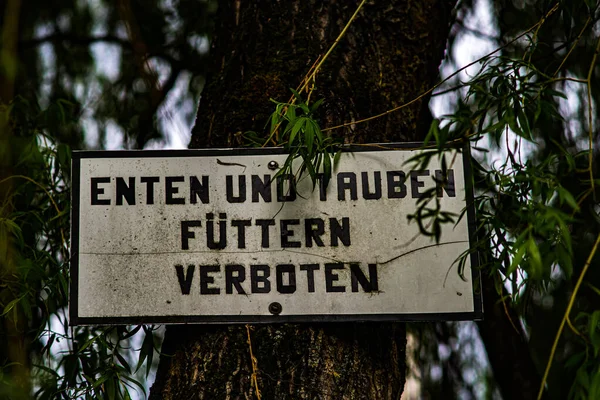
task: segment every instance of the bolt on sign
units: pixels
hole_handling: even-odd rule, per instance
[[[168,151],[90,151],[73,153],[73,188],[70,311],[72,325],[159,323],[225,323],[309,321],[477,319],[482,315],[475,256],[468,257],[461,278],[455,260],[468,249],[473,220],[473,209],[457,224],[444,224],[439,244],[419,232],[418,224],[406,217],[416,211],[418,198],[433,187],[443,210],[460,214],[472,197],[470,186],[465,184],[468,168],[461,151],[453,151],[444,180],[440,161],[434,156],[426,169],[413,170],[406,161],[417,153],[404,144],[344,149],[326,187],[321,179],[314,187],[308,176],[276,174],[287,158],[282,149],[223,149]]]

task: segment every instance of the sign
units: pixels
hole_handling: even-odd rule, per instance
[[[297,321],[474,319],[481,317],[481,300],[473,287],[478,287],[475,257],[467,259],[464,280],[458,275],[455,259],[469,247],[469,225],[473,223],[472,209],[458,224],[444,224],[439,245],[420,233],[416,222],[409,223],[407,216],[415,212],[417,199],[433,187],[444,211],[460,213],[473,195],[465,184],[466,165],[460,152],[451,157],[446,183],[442,183],[442,169],[436,157],[425,170],[413,170],[404,162],[417,153],[400,144],[346,149],[342,154],[328,187],[318,183],[314,189],[309,177],[274,176],[287,158],[282,149],[250,149],[159,151],[93,151],[73,153],[73,187],[70,314],[71,324],[204,323],[284,322]]]

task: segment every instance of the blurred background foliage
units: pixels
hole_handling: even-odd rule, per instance
[[[52,107],[58,100],[71,102],[74,123],[52,133],[60,141],[76,148],[87,147],[102,148],[106,146],[108,131],[122,138],[122,147],[142,149],[153,141],[159,144],[166,140],[166,126],[171,113],[176,111],[189,125],[195,116],[195,108],[204,79],[213,16],[216,9],[216,2],[187,0],[175,1],[144,0],[103,1],[103,0],[22,2],[18,33],[17,85],[19,94],[27,100],[43,107]],[[178,85],[178,97],[169,100],[169,94]]]
[[[210,38],[217,2],[196,0],[5,0],[0,3],[1,38],[0,73],[0,398],[98,398],[144,397],[152,379],[162,332],[155,327],[116,327],[99,329],[68,326],[66,314],[68,267],[70,153],[74,149],[186,147],[205,77]],[[500,51],[447,80],[435,90],[430,103],[435,123],[448,138],[478,138],[473,154],[481,168],[476,175],[479,195],[480,227],[485,231],[479,245],[484,265],[484,281],[493,286],[497,301],[527,346],[525,357],[534,361],[533,375],[541,377],[570,298],[600,230],[597,181],[599,76],[597,64],[599,34],[597,1],[464,0],[458,2],[440,78],[446,78],[472,60],[501,47]],[[504,383],[513,371],[494,367],[493,350],[473,322],[411,324],[409,345],[411,370],[404,398],[487,399],[508,398]],[[545,396],[551,399],[600,397],[600,268],[598,256],[592,258],[556,351]],[[548,213],[558,213],[566,228],[559,230]],[[553,230],[570,239],[568,246],[552,237]],[[549,200],[539,193],[548,189]],[[518,268],[510,268],[516,257]]]

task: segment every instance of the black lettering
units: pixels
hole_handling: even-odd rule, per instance
[[[330,232],[331,246],[338,246],[338,239],[346,246],[351,246],[350,231],[350,225],[348,217],[342,217],[342,225],[340,225],[336,218],[329,218],[330,224]]]
[[[405,184],[406,178],[406,174],[402,171],[387,171],[387,182],[388,198],[402,198],[406,197],[407,193],[407,189]]]
[[[357,200],[357,193],[356,174],[353,172],[342,172],[337,174],[338,200],[341,201],[346,201],[346,190],[350,190],[350,196],[351,200]],[[346,179],[348,180],[346,183]]]
[[[352,292],[358,292],[358,285],[360,284],[364,292],[378,292],[377,264],[368,264],[369,274],[369,279],[367,279],[365,275],[361,269],[358,264],[350,264],[351,278],[351,286]]]
[[[200,294],[216,295],[220,294],[220,288],[216,287],[209,287],[208,285],[214,283],[214,277],[207,274],[211,273],[220,272],[220,265],[201,265],[200,268]]]
[[[202,184],[196,176],[190,176],[190,204],[196,204],[199,198],[204,205],[209,203],[209,176],[202,176]]]
[[[287,238],[294,236],[294,231],[291,229],[289,229],[289,225],[299,225],[300,221],[297,219],[293,219],[289,220],[280,220],[280,229],[281,247],[286,248],[297,248],[301,247],[301,243],[298,241],[291,241]]]
[[[283,294],[292,293],[296,292],[296,281],[295,266],[291,264],[281,264],[276,266],[276,278],[277,288],[278,292]],[[288,274],[288,281],[287,285],[284,284],[283,279],[284,274]]]
[[[261,226],[262,230],[261,234],[262,240],[262,244],[261,244],[263,248],[269,248],[269,227],[275,225],[275,221],[272,219],[267,220],[265,219],[258,219],[254,222],[257,226]]]
[[[300,271],[306,271],[307,275],[307,280],[308,292],[310,293],[315,292],[315,287],[314,272],[315,270],[319,270],[320,268],[319,264],[304,264],[300,265]]]
[[[188,267],[184,278],[183,265],[175,265],[176,272],[180,287],[181,291],[183,295],[189,295],[195,269],[195,265],[188,265]]]
[[[326,292],[330,293],[331,292],[345,292],[345,286],[334,286],[334,282],[339,281],[339,276],[333,271],[336,270],[344,269],[344,264],[340,263],[325,263],[325,280]]]
[[[128,205],[135,205],[135,178],[130,176],[129,181],[129,185],[126,184],[124,179],[120,177],[116,177],[116,205],[123,205],[123,198],[125,198]]]
[[[226,179],[226,195],[228,203],[241,203],[245,202],[246,198],[246,179],[245,175],[238,175],[238,196],[233,196],[233,176],[227,174]]]
[[[142,177],[140,178],[141,182],[146,184],[146,204],[154,204],[154,183],[158,183],[161,179],[158,177]]]
[[[220,219],[218,223],[219,227],[219,241],[215,243],[214,224],[214,213],[207,213],[206,216],[207,221],[206,222],[207,248],[220,250],[223,249],[227,246],[226,229],[226,219],[227,217],[225,213],[220,213],[219,216]]]
[[[277,177],[277,198],[278,202],[294,201],[296,198],[296,184],[295,177],[291,174],[286,174]]]
[[[361,175],[362,190],[363,198],[367,200],[376,200],[381,198],[382,189],[381,178],[381,171],[374,171],[374,192],[370,192],[369,187],[368,172],[362,172]]]
[[[201,227],[201,221],[197,220],[191,220],[189,221],[185,220],[181,222],[181,246],[182,250],[189,250],[189,239],[195,238],[195,233],[189,230],[190,227]]]
[[[101,183],[110,183],[110,177],[100,177],[96,178],[91,178],[91,205],[110,205],[110,199],[98,199],[99,195],[104,194],[104,188],[100,188],[98,185]]]
[[[313,239],[317,246],[321,247],[325,246],[320,236],[324,234],[325,231],[324,226],[324,221],[319,218],[309,218],[305,220],[305,235],[306,247],[313,247]]]
[[[244,290],[241,285],[241,282],[244,282],[245,278],[245,268],[241,265],[231,264],[225,266],[225,276],[226,294],[233,294],[234,285],[238,294],[246,294]],[[236,275],[233,275],[235,271]]]
[[[259,195],[261,196],[264,202],[272,202],[271,177],[268,173],[264,175],[264,180],[261,180],[258,175],[251,175],[252,189],[252,202],[259,202]]]
[[[251,220],[232,220],[230,225],[237,227],[238,241],[238,248],[243,249],[241,248],[245,248],[245,232],[246,232],[245,228],[249,226],[251,226]]]
[[[419,188],[426,186],[424,182],[418,180],[418,177],[429,176],[429,170],[414,170],[410,171],[411,189],[411,194],[412,198],[420,198],[424,196],[424,194],[419,192]]]
[[[251,293],[269,293],[271,289],[271,285],[269,279],[270,273],[270,269],[268,265],[251,265],[251,272],[250,270],[251,278]],[[261,275],[257,274],[262,271]],[[262,287],[258,285],[262,283]]]
[[[449,197],[456,197],[455,191],[455,187],[454,170],[449,168],[445,177],[442,170],[436,170],[435,173],[436,191],[437,197],[443,197],[443,191],[445,191]]]
[[[172,185],[176,182],[184,182],[184,176],[175,176],[171,177],[165,177],[165,186],[166,204],[185,204],[185,198],[172,197],[179,192],[179,188]]]

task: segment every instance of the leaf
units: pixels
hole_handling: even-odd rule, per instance
[[[532,270],[529,271],[534,279],[539,279],[542,275],[542,259],[539,250],[538,246],[532,236],[527,242],[527,246],[529,257],[529,263]]]
[[[123,375],[122,378],[125,380],[134,384],[141,389],[141,390],[145,397],[146,395],[146,391],[144,385],[137,380],[131,377]]]
[[[121,354],[117,351],[116,350],[113,354],[117,357],[118,360],[125,369],[127,372],[131,374],[131,368],[129,364]]]
[[[591,383],[589,388],[588,399],[596,399],[600,398],[600,368],[597,368],[591,380]]]
[[[571,193],[568,190],[561,186],[558,186],[557,189],[561,203],[566,202],[573,210],[578,211],[579,211],[579,207],[575,199]]]
[[[306,124],[304,132],[304,137],[307,150],[310,158],[314,155],[314,150],[315,150],[313,145],[314,143],[314,135],[313,126],[310,124]]]
[[[81,353],[97,340],[102,334],[102,333],[99,334],[87,340],[84,344],[84,345],[79,348],[79,353]]]
[[[600,310],[594,311],[589,319],[589,323],[588,327],[590,339],[594,350],[594,356],[597,357],[600,351],[600,329],[599,325],[600,319]]]
[[[95,388],[99,387],[101,385],[108,380],[111,376],[111,375],[107,373],[103,375],[102,375],[93,383],[92,387]],[[108,371],[103,371],[106,372]]]
[[[432,137],[436,140],[436,144],[439,144],[439,125],[440,121],[437,118],[432,121],[429,130],[423,142],[424,146],[427,146]]]
[[[298,101],[298,103],[304,103],[304,101],[301,95],[295,90],[291,88],[290,89],[290,90],[295,97]]]
[[[314,119],[309,119],[309,123],[311,123],[313,127],[313,129],[320,144],[321,143],[323,142],[323,136],[320,128],[316,121],[312,120]]]
[[[341,157],[342,151],[340,150],[338,150],[335,154],[333,161],[334,168],[338,166]]]
[[[321,98],[314,103],[313,104],[310,109],[311,114],[314,113],[317,108],[323,103],[324,99],[325,98]]]
[[[574,354],[570,357],[568,359],[565,364],[565,367],[569,369],[579,366],[585,359],[586,354],[584,353],[586,352],[581,352]]]
[[[5,306],[1,316],[3,316],[9,313],[16,305],[21,299],[20,297],[18,298],[16,298],[11,301]]]
[[[298,118],[291,131],[289,142],[291,146],[294,144],[297,133],[303,128],[305,124],[307,119],[305,117],[302,117]]]
[[[530,141],[533,141],[533,138],[531,134],[531,131],[528,119],[523,110],[524,109],[520,107],[518,108],[517,117],[521,130],[522,134],[523,132],[523,137]]]
[[[558,262],[566,276],[569,280],[571,278],[573,271],[572,257],[565,249],[563,245],[558,245],[557,248]]]
[[[327,188],[332,176],[332,166],[330,154],[326,153],[325,154],[323,159],[324,187]]]
[[[129,338],[135,335],[142,327],[142,325],[138,325],[133,329],[129,331],[127,331],[125,329],[126,334],[120,337],[119,336],[119,340],[124,340]]]

